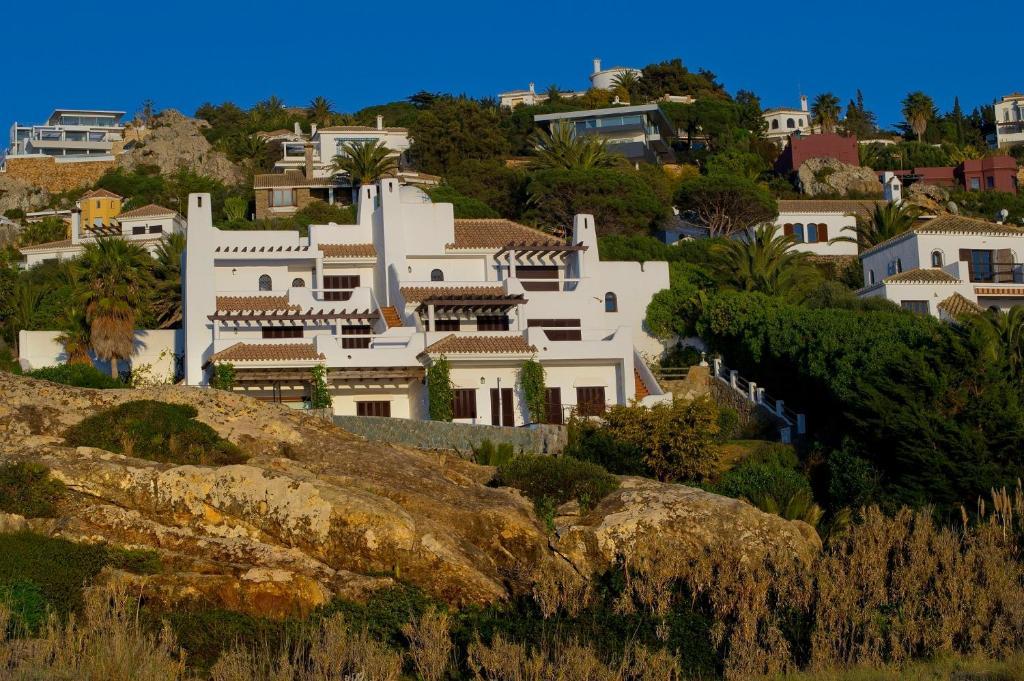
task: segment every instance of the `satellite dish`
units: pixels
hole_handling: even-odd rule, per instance
[[[958,206],[955,202],[951,201],[947,203],[947,208],[950,213],[955,215],[959,214],[959,210]]]
[[[1006,222],[1009,216],[1009,211],[1004,208],[999,211],[997,215],[998,222],[1002,223]]]

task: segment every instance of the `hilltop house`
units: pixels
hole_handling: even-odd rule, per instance
[[[9,142],[5,157],[45,155],[59,157],[91,158],[103,156],[112,156],[116,146],[123,141],[124,125],[120,122],[125,112],[119,111],[56,109],[48,118],[46,123],[37,125],[23,125],[16,122],[10,127]]]
[[[953,318],[962,313],[992,307],[1003,309],[1024,303],[1024,268],[1019,257],[1024,251],[1024,228],[949,214],[925,221],[913,228],[860,254],[866,286],[857,293],[862,297],[884,297],[909,310],[942,318]]]
[[[110,210],[106,205],[107,201],[115,203],[120,211],[120,197],[104,189],[84,194],[71,212],[70,229],[70,238],[20,248],[25,268],[47,261],[72,259],[80,255],[87,244],[103,237],[119,237],[138,244],[154,256],[160,242],[165,234],[185,232],[186,220],[176,211],[152,204],[124,212],[119,212],[107,222],[99,222],[102,216],[96,213]],[[93,218],[87,224],[83,219],[87,212]],[[98,200],[102,208],[95,208]]]
[[[534,121],[548,128],[556,124],[568,124],[574,126],[576,134],[596,135],[606,142],[609,151],[623,155],[632,162],[673,163],[675,159],[671,144],[676,135],[674,124],[656,103],[634,106],[620,106],[579,111],[534,115]]]
[[[593,216],[576,215],[569,241],[505,220],[455,220],[451,204],[432,204],[422,191],[391,178],[359,189],[356,225],[311,225],[308,238],[291,231],[222,231],[212,226],[209,195],[190,196],[189,235],[183,279],[186,383],[206,386],[216,364],[231,363],[235,373],[235,390],[264,399],[300,406],[309,400],[312,367],[323,364],[335,414],[425,418],[429,414],[425,370],[443,357],[450,365],[455,421],[517,425],[531,421],[517,377],[523,362],[534,357],[545,367],[548,411],[543,420],[560,423],[568,409],[595,415],[610,405],[666,399],[639,356],[659,352],[662,345],[644,330],[643,321],[650,297],[669,285],[667,263],[600,262]]]
[[[779,214],[775,221],[777,232],[793,236],[796,241],[795,250],[822,256],[857,256],[858,244],[844,241],[829,241],[841,237],[854,237],[857,217],[870,215],[879,201],[865,200],[831,200],[810,199],[806,200],[778,200]]]
[[[809,134],[813,132],[807,97],[802,95],[800,109],[782,107],[767,109],[761,114],[767,126],[765,137],[781,147],[785,146],[790,136],[796,133]]]
[[[994,135],[990,135],[988,140],[991,146],[1001,149],[1006,148],[1024,143],[1024,94],[1017,92],[1003,97],[994,106],[994,119],[996,131]]]
[[[1010,155],[988,156],[981,159],[967,159],[956,166],[936,167],[917,167],[906,170],[885,171],[901,179],[907,187],[916,183],[934,185],[942,187],[957,188],[969,191],[996,191],[1016,193],[1018,189],[1018,170],[1016,160]],[[882,171],[878,175],[882,179]]]

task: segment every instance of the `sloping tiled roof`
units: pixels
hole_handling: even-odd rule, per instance
[[[374,126],[348,125],[343,126],[330,126],[322,128],[318,128],[318,132],[407,132],[409,129],[402,127],[387,127],[380,129]]]
[[[407,303],[420,302],[427,299],[448,296],[460,296],[475,295],[486,296],[503,295],[504,289],[500,286],[467,286],[453,287],[431,286],[423,286],[419,287],[402,287],[401,291]]]
[[[288,310],[298,311],[300,307],[295,304],[290,304],[286,295],[279,296],[217,296],[216,301],[216,307],[218,311],[265,311]]]
[[[860,253],[860,257],[875,252],[914,234],[961,234],[1011,236],[1024,236],[1024,229],[1011,225],[995,223],[987,220],[951,214],[944,214],[926,221],[905,232],[880,243]]]
[[[254,189],[264,189],[300,187],[318,187],[323,188],[340,186],[340,182],[330,177],[320,177],[306,178],[303,172],[293,170],[280,173],[259,174],[254,177]]]
[[[124,197],[105,189],[96,189],[85,193],[79,199],[100,198],[121,199]]]
[[[153,204],[149,204],[139,208],[122,213],[118,216],[118,220],[137,218],[172,216],[177,215],[176,211]]]
[[[965,314],[979,314],[984,311],[982,307],[966,298],[959,293],[953,293],[952,295],[940,302],[937,306],[938,310],[944,313],[948,316],[954,319]]]
[[[336,257],[376,257],[377,253],[374,244],[370,243],[364,244],[320,244],[319,248],[323,253],[325,257],[335,258]]]
[[[211,356],[209,362],[226,361],[234,362],[243,361],[313,361],[326,359],[324,355],[316,352],[315,347],[312,343],[268,344],[249,344],[239,342]]]
[[[872,213],[877,205],[885,201],[859,200],[812,200],[778,200],[778,207],[779,213],[838,213],[850,215],[861,215],[866,216]]]
[[[388,328],[400,327],[403,326],[403,322],[397,310],[394,306],[387,306],[380,309],[383,318]]]
[[[883,279],[883,283],[955,283],[960,280],[944,270],[936,268],[916,268],[889,276]]]
[[[66,239],[57,241],[47,242],[22,247],[18,250],[22,252],[30,251],[47,250],[70,247],[73,245],[71,239]]]
[[[513,241],[521,241],[554,245],[564,244],[564,240],[536,229],[505,219],[455,219],[454,242],[446,246],[450,249],[476,249],[499,248]]]
[[[463,336],[452,334],[432,344],[424,350],[425,354],[520,354],[536,353],[536,347],[528,344],[523,336]]]

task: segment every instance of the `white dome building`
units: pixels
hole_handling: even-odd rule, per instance
[[[596,57],[593,61],[593,71],[590,77],[591,87],[599,89],[610,90],[614,89],[616,79],[619,75],[629,72],[635,74],[638,78],[642,76],[641,70],[636,68],[616,66],[609,69],[602,70],[601,59]]]

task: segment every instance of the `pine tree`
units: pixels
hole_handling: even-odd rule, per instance
[[[955,140],[957,145],[962,145],[964,142],[964,134],[963,125],[964,119],[962,110],[959,102],[959,98],[955,96],[953,109],[951,115],[954,124]]]

